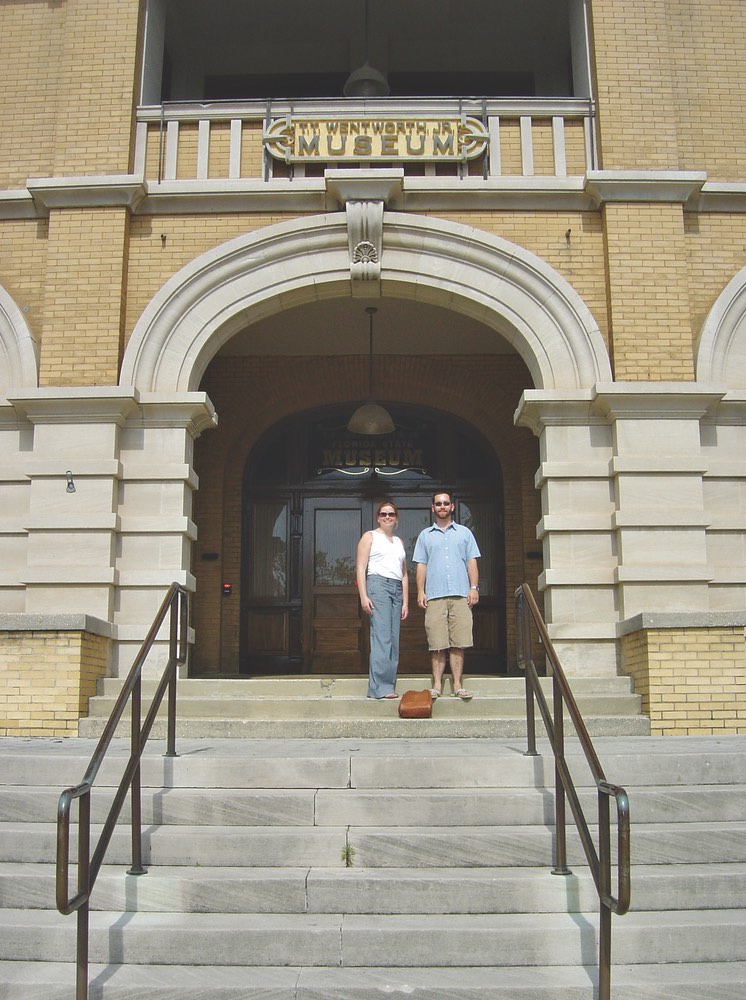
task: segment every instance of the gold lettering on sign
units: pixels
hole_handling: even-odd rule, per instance
[[[372,449],[367,446],[357,447],[356,442],[345,442],[340,448],[335,446],[322,448],[321,466],[327,468],[369,466],[373,465],[377,466],[394,468],[405,467],[424,467],[423,448],[411,446],[407,447],[393,446]]]
[[[489,141],[489,134],[483,122],[475,118],[378,118],[372,119],[352,118],[308,119],[291,116],[271,122],[263,137],[266,147],[272,156],[290,163],[307,161],[312,158],[339,161],[410,159],[427,160],[467,160],[485,154]]]

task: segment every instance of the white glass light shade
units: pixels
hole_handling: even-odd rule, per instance
[[[348,422],[347,429],[353,433],[375,436],[393,433],[395,429],[394,422],[386,409],[375,403],[369,402],[360,406],[353,414]]]
[[[384,75],[366,62],[350,74],[343,88],[344,95],[350,97],[381,97],[388,96],[390,89],[387,81]]]

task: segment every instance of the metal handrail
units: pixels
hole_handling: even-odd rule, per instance
[[[555,758],[555,838],[553,874],[568,875],[566,848],[566,798],[569,803],[599,898],[599,1000],[611,1000],[611,914],[623,915],[629,910],[631,889],[630,864],[630,820],[628,795],[624,788],[607,781],[584,722],[530,588],[524,583],[515,592],[517,660],[519,668],[526,672],[527,756],[538,756],[536,747],[534,697],[538,704]],[[598,798],[598,851],[595,846],[564,753],[564,713],[565,707],[572,722],[596,786]],[[551,715],[531,653],[531,626],[532,620],[545,651],[552,675],[553,706]],[[617,896],[611,895],[611,826],[609,801],[612,797],[615,801],[617,824]]]
[[[60,795],[57,814],[56,903],[59,912],[66,916],[77,911],[76,978],[75,1000],[88,1000],[89,915],[91,894],[127,794],[131,788],[131,819],[132,865],[127,874],[139,875],[147,873],[142,863],[141,795],[140,768],[141,757],[167,689],[168,693],[167,748],[165,756],[175,757],[177,665],[186,662],[188,630],[188,593],[182,585],[173,582],[137,655],[115,704],[82,780],[78,785],[65,789]],[[92,854],[91,849],[91,795],[93,783],[131,696],[131,744],[130,757]],[[142,667],[168,614],[170,615],[169,657],[145,720],[141,727],[142,703]],[[69,886],[70,848],[70,813],[73,800],[78,800],[77,891],[71,898]]]

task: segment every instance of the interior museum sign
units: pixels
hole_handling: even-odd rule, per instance
[[[290,163],[300,163],[314,160],[351,162],[377,160],[461,161],[478,157],[486,151],[490,135],[480,119],[465,116],[452,117],[401,118],[381,116],[361,117],[307,118],[290,116],[272,121],[264,134],[265,145],[272,156]]]

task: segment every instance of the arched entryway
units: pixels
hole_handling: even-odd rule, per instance
[[[410,560],[411,612],[402,629],[400,673],[428,673],[430,664],[424,636],[423,614],[416,605],[411,556],[418,533],[430,523],[431,492],[446,483],[457,498],[457,518],[473,529],[481,548],[481,600],[475,615],[475,646],[469,656],[469,672],[499,673],[506,671],[505,575],[502,478],[499,461],[478,431],[445,413],[409,406],[389,406],[397,429],[390,435],[371,437],[352,434],[345,428],[350,408],[331,407],[294,416],[268,431],[253,449],[245,467],[243,501],[240,669],[249,675],[295,673],[356,674],[367,670],[367,623],[360,609],[355,582],[355,550],[361,533],[374,525],[374,506],[381,497],[392,498],[400,510],[399,530]]]

